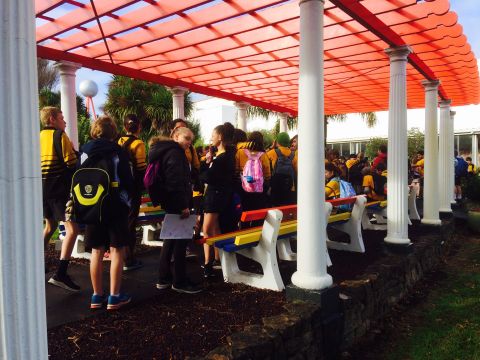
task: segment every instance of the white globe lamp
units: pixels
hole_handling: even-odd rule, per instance
[[[86,104],[87,112],[90,113],[90,109],[91,109],[93,116],[94,121],[96,119],[96,115],[94,105],[92,98],[97,95],[98,91],[98,87],[96,83],[94,81],[90,80],[85,80],[80,83],[79,88],[80,92],[86,99]]]

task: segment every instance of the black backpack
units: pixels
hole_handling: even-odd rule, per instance
[[[382,196],[386,195],[385,190],[385,186],[387,182],[387,177],[375,173],[373,174],[372,174],[374,185],[374,190],[376,194]]]
[[[348,182],[355,185],[361,185],[363,177],[362,172],[363,167],[364,168],[365,164],[362,162],[357,162],[348,169]]]
[[[295,182],[295,171],[293,165],[293,161],[295,154],[293,150],[287,158],[278,148],[274,150],[277,155],[277,160],[273,172],[271,179],[271,184],[272,190],[274,189],[279,191],[286,192],[291,191],[292,188]]]
[[[72,218],[76,223],[91,224],[103,224],[108,223],[116,216],[120,201],[118,186],[118,182],[116,178],[116,164],[118,164],[118,155],[113,153],[108,153],[88,157],[74,174],[72,180],[71,190],[73,205],[73,211]]]

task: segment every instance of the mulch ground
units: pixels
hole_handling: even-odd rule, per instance
[[[197,295],[178,294],[170,290],[162,291],[158,295],[132,307],[113,313],[103,313],[85,320],[59,326],[48,331],[50,359],[85,359],[92,358],[109,359],[136,358],[161,359],[182,359],[187,357],[203,356],[216,347],[225,343],[228,335],[241,330],[247,325],[262,324],[262,318],[283,313],[286,302],[284,292],[265,291],[245,286],[224,283],[220,276],[206,283],[205,291]],[[354,279],[365,271],[366,267],[384,256],[383,243],[385,232],[379,231],[364,231],[366,250],[364,254],[335,251],[329,251],[334,266],[328,270],[336,283],[349,279]],[[287,284],[296,268],[296,262],[280,261],[279,266],[283,280]],[[259,272],[260,268],[251,261],[244,260],[238,262],[241,269]],[[46,263],[52,265],[59,254],[52,249],[46,254]],[[342,235],[330,231],[328,237],[342,240]],[[140,247],[139,252],[149,251],[149,247]],[[411,233],[412,240],[417,235]],[[79,260],[83,264],[88,262]]]

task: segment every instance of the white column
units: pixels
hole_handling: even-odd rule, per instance
[[[355,143],[351,142],[349,144],[349,154],[353,154],[356,153],[355,150]]]
[[[451,204],[456,204],[455,196],[454,191],[455,185],[454,180],[455,176],[454,161],[454,146],[455,142],[454,127],[454,120],[456,113],[455,111],[449,111],[448,133],[449,141],[450,145],[448,150],[449,152],[449,156],[450,160],[449,165],[449,174],[448,178],[450,182],[449,189],[450,187],[451,200]],[[457,151],[460,152],[459,145],[459,135],[457,138]],[[448,117],[448,111],[446,115]],[[450,110],[450,105],[449,108]]]
[[[386,52],[390,58],[389,122],[388,129],[388,175],[387,186],[388,190],[387,225],[387,236],[384,242],[396,245],[407,245],[411,243],[408,237],[408,176],[407,161],[408,157],[407,146],[407,118],[406,87],[406,69],[408,56],[412,50],[407,46],[387,49]]]
[[[438,136],[437,123],[438,113],[437,108],[438,88],[440,83],[438,80],[430,81],[427,80],[422,82],[425,92],[425,135],[424,158],[425,162],[424,171],[424,202],[422,223],[432,225],[441,225],[441,221],[439,217],[439,199],[438,201],[439,185],[438,158],[439,154],[438,149]]]
[[[0,4],[0,36],[2,47],[0,55],[0,107],[2,114],[0,137],[0,315],[0,359],[48,359],[46,317],[44,261],[42,234],[42,199],[39,134],[39,121],[37,79],[34,1],[2,0]]]
[[[247,109],[249,105],[248,103],[244,102],[235,102],[235,106],[237,107],[237,128],[238,128],[246,132],[247,130]]]
[[[438,194],[440,203],[439,206],[439,212],[452,213],[451,204],[453,189],[453,181],[450,180],[452,170],[450,165],[453,165],[454,161],[453,156],[453,141],[450,137],[449,125],[451,121],[450,118],[450,100],[444,100],[439,102],[440,110],[439,143],[439,190]]]
[[[75,63],[64,61],[55,63],[55,66],[59,69],[60,75],[61,108],[66,123],[66,127],[65,131],[73,144],[74,148],[78,150],[78,133],[77,114],[76,91],[75,81],[76,77],[75,72],[82,66]]]
[[[472,134],[472,148],[471,153],[472,161],[475,166],[478,166],[478,135],[476,134]]]
[[[175,87],[169,89],[172,94],[173,104],[173,113],[172,111],[173,120],[178,119],[180,119],[185,120],[184,109],[184,104],[185,94],[188,90],[188,89],[181,87]]]
[[[324,0],[301,0],[299,4],[300,8],[300,54],[299,77],[299,111],[298,132],[299,142],[298,177],[298,219],[297,270],[292,277],[292,283],[296,286],[307,289],[323,289],[333,284],[332,277],[327,273],[326,252],[326,227],[324,197],[324,189],[319,184],[319,179],[324,179],[324,135],[323,126],[324,112],[323,35],[323,22]]]
[[[288,130],[288,119],[289,113],[279,113],[279,117],[280,125],[279,132],[287,132]]]

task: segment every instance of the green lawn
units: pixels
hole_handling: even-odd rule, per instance
[[[433,359],[437,360],[466,359],[480,359],[480,239],[473,239],[464,244],[461,250],[447,264],[445,268],[448,275],[441,285],[430,293],[426,302],[419,314],[420,321],[411,329],[411,334],[405,339],[398,341],[384,358],[393,360],[402,359]]]

